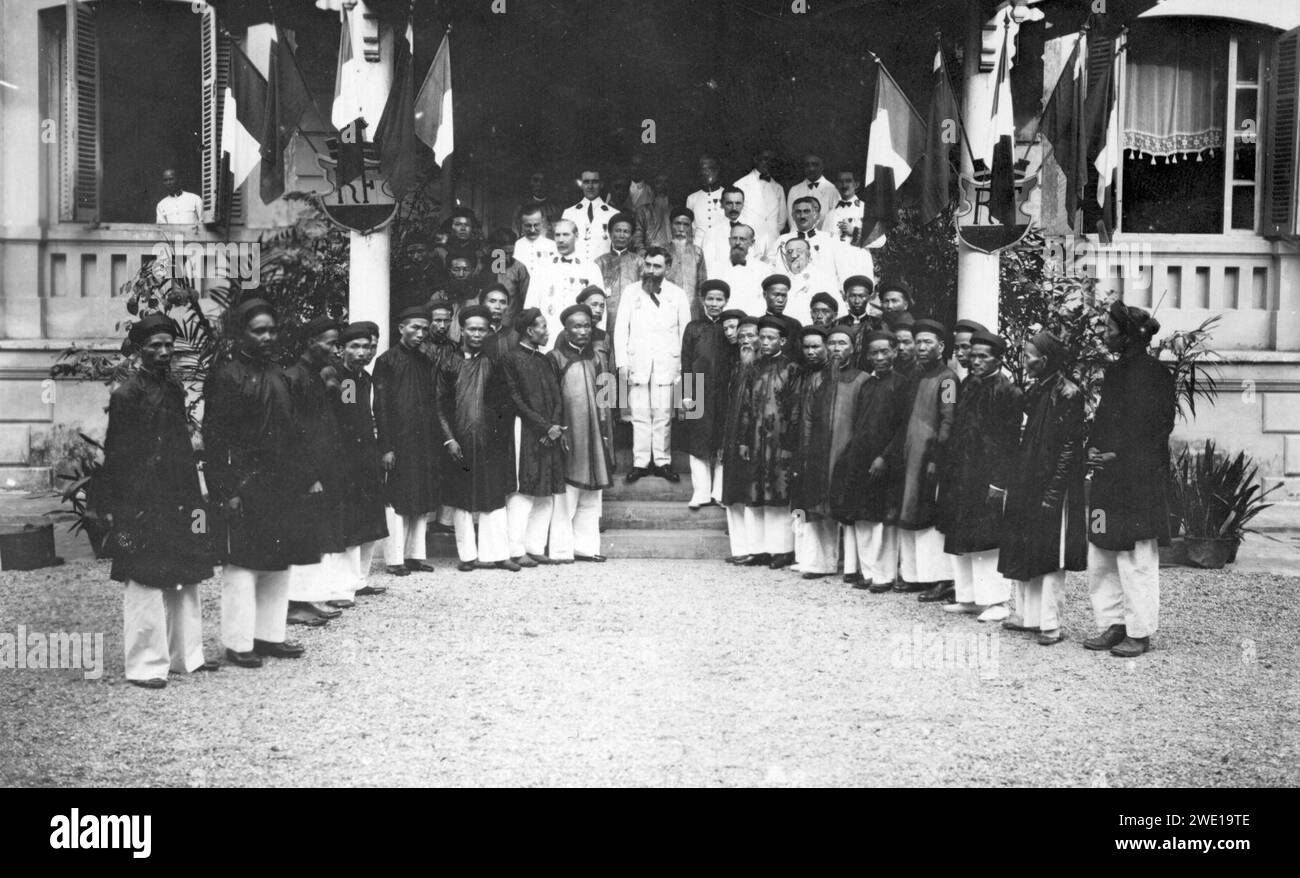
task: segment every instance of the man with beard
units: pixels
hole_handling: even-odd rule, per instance
[[[955,371],[961,380],[961,386],[964,387],[969,374],[969,355],[971,348],[971,339],[974,332],[989,332],[983,324],[967,319],[961,319],[954,325],[953,334],[953,354],[958,367]]]
[[[640,253],[650,246],[667,247],[673,237],[671,225],[672,204],[670,192],[670,180],[666,173],[660,172],[655,175],[653,187],[653,198],[639,207],[634,212],[636,219],[632,248]]]
[[[789,475],[792,441],[790,432],[798,428],[789,422],[786,396],[797,369],[785,353],[787,324],[778,318],[766,316],[759,321],[759,359],[742,397],[737,451],[740,459],[748,464],[749,476],[745,504],[752,508],[756,531],[750,534],[751,545],[760,545],[763,550],[746,561],[748,566],[769,565],[773,570],[785,567],[794,561],[794,538],[790,518]]]
[[[682,338],[692,315],[684,290],[664,278],[671,260],[669,253],[661,248],[651,248],[643,255],[642,280],[628,288],[614,327],[614,352],[620,371],[625,369],[633,431],[633,466],[625,478],[629,484],[647,475],[657,475],[673,483],[681,479],[672,468],[670,434],[674,386],[680,377]]]
[[[793,260],[787,246],[793,241],[802,241],[808,248],[806,268],[799,268],[825,281],[825,288],[839,289],[842,279],[852,274],[870,273],[870,266],[865,269],[859,265],[848,266],[845,262],[843,251],[849,249],[842,246],[839,241],[821,229],[818,199],[807,195],[794,201],[791,215],[794,229],[778,238],[776,246],[786,257],[787,264]],[[791,270],[795,270],[792,265],[787,265]]]
[[[612,354],[612,338],[602,324],[608,325],[605,320],[607,299],[602,287],[592,285],[583,289],[575,299],[575,304],[582,304],[587,306],[591,313],[590,343],[597,354],[601,356],[608,369],[613,373],[615,366]],[[565,331],[561,329],[552,347],[564,343],[567,339]]]
[[[702,288],[705,317],[687,324],[682,340],[681,355],[683,421],[679,424],[684,440],[683,445],[690,457],[692,492],[688,507],[693,511],[716,502],[720,496],[722,463],[717,454],[721,447],[724,422],[726,383],[729,376],[732,347],[725,338],[721,318],[730,294],[729,286],[723,281],[709,279]]]
[[[810,309],[811,324],[819,327],[828,332],[835,323],[838,310],[838,301],[827,292],[818,292],[811,298]]]
[[[596,266],[600,272],[603,288],[607,297],[607,306],[609,317],[609,325],[613,325],[616,319],[618,306],[624,288],[637,282],[640,278],[641,256],[630,246],[636,222],[630,213],[618,213],[609,222],[611,250],[596,259]]]
[[[559,315],[583,288],[599,282],[601,276],[598,267],[579,256],[575,249],[577,242],[577,228],[571,220],[563,219],[555,225],[555,239],[557,254],[548,261],[540,271],[537,282],[531,284],[530,298],[526,305],[540,309],[548,321],[557,320]]]
[[[745,225],[741,218],[744,214],[745,192],[737,187],[731,186],[722,189],[722,205],[726,223],[715,227],[705,238],[702,248],[709,273],[715,277],[731,260],[732,235],[737,228]],[[750,230],[749,242],[744,255],[746,259],[767,262],[774,257],[775,238],[760,238],[752,226],[744,226]]]
[[[1157,630],[1159,609],[1158,546],[1170,539],[1165,490],[1169,474],[1169,438],[1175,418],[1175,383],[1168,369],[1146,351],[1160,324],[1144,310],[1115,301],[1110,307],[1105,330],[1105,345],[1119,357],[1106,367],[1086,457],[1091,479],[1088,537],[1089,590],[1096,623],[1103,631],[1083,644],[1090,650],[1108,650],[1118,657],[1135,658],[1150,649],[1150,637]]]
[[[602,188],[602,178],[599,171],[589,168],[579,172],[579,183],[583,198],[576,204],[564,210],[562,218],[574,224],[576,253],[583,262],[593,264],[597,257],[609,250],[610,242],[608,224],[616,212],[601,196]],[[566,301],[572,296],[565,296]],[[558,233],[556,239],[559,245]]]
[[[814,326],[805,326],[800,329],[797,336],[802,353],[801,361],[786,392],[786,421],[790,426],[786,434],[788,447],[792,453],[789,469],[790,505],[796,513],[793,525],[795,536],[795,570],[802,571],[821,566],[825,562],[820,556],[821,543],[817,542],[818,533],[808,525],[802,511],[811,505],[802,490],[802,477],[806,464],[812,424],[811,411],[815,394],[826,377],[828,360],[825,329]],[[834,544],[832,543],[830,564],[834,564]]]
[[[487,308],[490,315],[489,335],[484,343],[484,349],[488,356],[499,360],[516,347],[520,337],[508,316],[511,309],[508,291],[504,285],[494,284],[485,290],[480,299],[480,304]]]
[[[723,314],[724,327],[729,324],[733,315],[736,322],[735,339],[736,351],[728,379],[722,451],[722,503],[726,509],[731,555],[726,559],[728,563],[743,565],[764,551],[762,542],[750,542],[755,535],[761,536],[761,527],[753,509],[745,504],[749,494],[749,463],[738,457],[741,401],[758,360],[758,316],[735,311],[728,311]]]
[[[375,550],[387,534],[382,486],[382,474],[372,407],[373,383],[365,368],[374,358],[379,329],[374,323],[350,323],[339,335],[342,350],[339,371],[340,385],[334,400],[342,443],[343,523],[349,568],[353,583],[351,596],[384,594],[386,587],[370,585],[368,581]]]
[[[786,242],[780,264],[791,281],[785,313],[805,324],[812,323],[811,310],[812,298],[818,293],[830,289],[839,289],[834,274],[824,270],[824,266],[810,263],[808,241],[795,238]]]
[[[310,494],[294,519],[290,574],[288,623],[317,626],[341,614],[339,609],[324,606],[329,601],[350,598],[353,587],[343,525],[342,439],[333,402],[321,371],[333,365],[338,353],[338,324],[331,318],[323,316],[309,321],[300,332],[304,344],[299,359],[283,371],[292,399],[295,424],[300,433],[301,465],[308,477],[323,489]]]
[[[214,572],[205,529],[195,534],[193,524],[200,516],[206,521],[186,416],[184,387],[169,373],[178,326],[167,316],[153,313],[132,324],[129,342],[140,351],[140,367],[111,393],[104,462],[99,482],[115,544],[110,578],[124,584],[124,639],[125,678],[134,685],[155,690],[165,687],[169,669],[181,673],[218,670],[218,663],[203,659],[202,617],[198,584]]]
[[[950,558],[944,554],[944,537],[938,528],[937,491],[940,471],[946,458],[957,400],[958,386],[956,376],[943,362],[943,341],[947,330],[936,321],[925,319],[914,322],[910,328],[915,338],[917,357],[917,374],[909,379],[911,400],[902,450],[898,503],[899,512],[900,582],[895,589],[909,593],[950,587],[952,579]]]
[[[505,287],[511,305],[504,319],[512,325],[522,304],[526,299],[531,280],[530,270],[520,261],[514,257],[516,238],[509,229],[498,229],[488,238],[488,282],[491,289],[491,278],[495,278],[496,283]]]
[[[945,550],[952,558],[955,600],[943,607],[948,613],[977,614],[980,622],[1000,622],[1008,618],[1011,583],[998,572],[998,555],[1006,488],[1013,475],[1022,418],[1022,395],[1001,368],[1006,344],[999,336],[985,331],[974,331],[968,358],[970,374],[961,388],[954,418],[949,460],[944,477]]]
[[[508,385],[501,365],[485,354],[484,343],[489,332],[491,315],[486,306],[474,305],[460,310],[461,351],[440,362],[435,383],[437,408],[445,446],[451,459],[443,479],[443,502],[450,508],[460,562],[457,569],[463,572],[492,567],[518,572],[521,566],[510,559],[506,496],[517,491],[512,410]]]
[[[750,226],[741,223],[731,227],[729,242],[730,246],[728,259],[718,267],[710,267],[711,278],[727,282],[732,291],[731,306],[746,313],[758,315],[766,310],[762,292],[762,281],[772,273],[773,269],[768,263],[751,255],[754,248],[754,231]]]
[[[306,481],[299,464],[301,453],[288,384],[272,357],[277,337],[276,314],[267,301],[255,298],[239,304],[232,316],[238,335],[234,357],[216,367],[207,381],[203,429],[206,456],[205,476],[212,501],[222,504],[227,533],[218,532],[217,545],[228,547],[222,577],[222,638],[228,660],[242,667],[261,667],[263,656],[293,658],[305,654],[301,644],[285,639],[289,580],[289,520],[296,514],[300,496],[321,486]]]
[[[1085,406],[1083,391],[1064,373],[1069,364],[1069,351],[1057,336],[1041,331],[1025,343],[1021,359],[1025,374],[1032,382],[1025,394],[1026,422],[1010,477],[1001,534],[998,572],[1014,582],[1016,613],[1001,624],[1009,630],[1037,632],[1037,643],[1050,646],[1062,640],[1059,617],[1067,570],[1085,570],[1087,549],[1083,446]]]
[[[553,234],[553,226],[545,217],[541,208],[523,209],[520,218],[522,234],[516,241],[513,255],[525,267],[531,278],[530,283],[535,283],[546,266],[557,253],[555,240],[549,235]],[[527,295],[519,300],[527,302]],[[557,211],[556,220],[560,217]]]
[[[707,278],[705,258],[702,249],[693,242],[693,228],[695,213],[688,208],[678,208],[673,211],[671,217],[672,238],[667,251],[671,258],[666,279],[679,287],[685,292],[692,311],[692,320],[701,317],[703,312],[698,296],[699,287]]]
[[[900,467],[909,403],[907,382],[892,370],[898,340],[890,332],[872,329],[861,336],[861,346],[873,368],[871,378],[862,385],[856,405],[854,435],[833,471],[830,502],[832,514],[844,525],[844,580],[855,588],[881,593],[891,590],[897,577],[899,556],[896,500],[900,490]]]
[[[686,198],[686,207],[693,213],[693,244],[702,250],[708,237],[716,230],[729,225],[722,208],[722,187],[719,181],[720,173],[720,164],[716,158],[706,155],[699,158],[698,171],[701,187]]]
[[[796,215],[796,205],[801,199],[810,197],[816,200],[818,211],[815,226],[818,231],[826,231],[832,209],[839,202],[839,195],[834,185],[823,176],[823,163],[821,158],[811,153],[804,157],[803,167],[805,178],[792,186],[788,193],[789,214],[793,219]]]
[[[387,573],[398,576],[434,570],[426,561],[427,516],[438,511],[440,500],[438,463],[439,427],[434,398],[433,364],[421,351],[430,327],[429,311],[413,307],[399,314],[399,342],[378,357],[373,368],[374,412],[381,463],[386,474],[385,494],[388,537],[384,549]]]
[[[551,558],[560,561],[604,562],[605,558],[600,552],[600,522],[603,489],[612,485],[613,452],[610,408],[601,400],[601,391],[607,382],[607,366],[590,344],[591,312],[586,305],[574,304],[561,314],[566,341],[549,352],[558,372],[563,410],[563,433],[561,440],[565,455],[566,491],[563,511],[557,505],[551,538]]]
[[[769,149],[761,149],[753,156],[753,167],[750,172],[736,181],[734,185],[745,193],[746,216],[741,220],[754,228],[756,236],[773,242],[778,237],[788,222],[788,208],[784,191],[779,182],[775,181],[772,173],[776,158],[775,152]]]
[[[503,358],[504,371],[517,419],[518,491],[509,496],[506,503],[511,560],[523,567],[554,563],[546,554],[546,547],[553,530],[554,509],[565,509],[565,491],[563,407],[555,361],[543,353],[549,333],[545,317],[536,308],[523,311],[516,324],[520,342]]]

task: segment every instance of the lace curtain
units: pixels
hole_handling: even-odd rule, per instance
[[[1152,28],[1141,38],[1131,38],[1127,52],[1126,91],[1122,138],[1123,147],[1144,157],[1165,157],[1174,161],[1223,148],[1225,127],[1227,40],[1222,33],[1171,30],[1167,28]]]

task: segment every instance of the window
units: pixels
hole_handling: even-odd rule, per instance
[[[1259,156],[1260,113],[1264,103],[1262,90],[1273,40],[1264,30],[1211,21],[1167,20],[1135,23],[1128,37],[1123,72],[1121,143],[1123,151],[1119,225],[1124,232],[1174,234],[1254,234],[1260,227],[1260,190],[1262,166]]]

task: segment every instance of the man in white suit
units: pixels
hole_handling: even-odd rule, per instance
[[[614,328],[615,359],[629,386],[629,405],[632,416],[634,461],[625,481],[632,483],[647,475],[658,475],[672,482],[681,479],[672,469],[669,439],[673,389],[679,378],[682,337],[691,317],[690,303],[682,288],[664,279],[672,255],[662,247],[649,247],[643,255],[642,281],[624,288]]]

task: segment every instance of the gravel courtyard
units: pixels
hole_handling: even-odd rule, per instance
[[[1133,662],[1084,651],[1078,644],[1092,632],[1083,575],[1071,574],[1064,643],[1047,649],[1021,635],[947,615],[904,594],[868,595],[832,579],[807,582],[788,572],[736,570],[720,562],[624,561],[523,571],[459,573],[443,558],[434,574],[377,580],[392,587],[321,629],[290,629],[309,648],[306,658],[178,678],[160,693],[129,687],[121,677],[121,595],[102,562],[74,561],[61,568],[0,573],[0,632],[105,632],[105,674],[95,682],[74,670],[0,669],[0,783],[7,785],[341,786],[362,785],[690,785],[723,786],[892,785],[1211,786],[1300,784],[1300,678],[1296,643],[1298,579],[1171,569],[1162,571],[1162,624],[1155,651]],[[202,585],[207,653],[218,657],[219,582]]]

